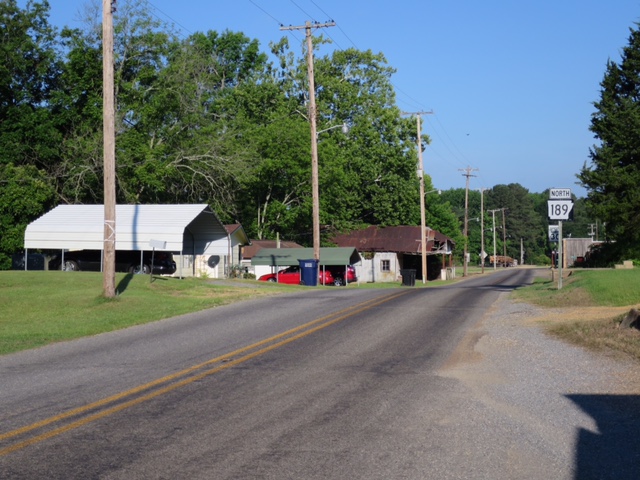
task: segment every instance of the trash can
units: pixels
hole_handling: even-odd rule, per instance
[[[318,282],[318,260],[312,259],[307,260],[299,260],[300,274],[300,284],[310,286],[317,286]]]
[[[401,272],[402,280],[402,286],[415,286],[416,270],[417,269],[401,269],[400,274]]]

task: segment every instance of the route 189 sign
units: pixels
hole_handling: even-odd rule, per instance
[[[573,203],[571,195],[571,190],[567,188],[552,188],[549,190],[548,211],[548,216],[550,220],[571,220],[573,217],[572,213],[573,207]]]

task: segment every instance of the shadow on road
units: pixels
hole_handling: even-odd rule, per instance
[[[577,432],[576,467],[575,480],[596,479],[637,480],[640,476],[640,395],[600,395],[577,394],[566,396],[597,422],[599,433],[581,429]]]

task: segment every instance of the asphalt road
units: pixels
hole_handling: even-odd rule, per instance
[[[532,280],[533,270],[506,268],[488,276],[476,277],[446,287],[381,289],[322,288],[231,305],[108,334],[0,357],[0,479],[374,479],[519,478],[505,469],[504,439],[489,429],[478,432],[478,412],[461,409],[472,395],[459,379],[439,372],[465,337],[505,293]],[[552,448],[527,461],[526,478],[549,478],[547,465],[557,460]],[[527,432],[520,432],[523,444],[521,450],[526,452]]]

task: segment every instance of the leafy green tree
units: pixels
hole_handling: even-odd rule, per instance
[[[315,61],[317,110],[320,199],[320,212],[323,237],[329,237],[336,232],[369,224],[387,225],[414,224],[419,223],[419,212],[415,123],[410,119],[403,118],[394,103],[394,95],[390,80],[391,70],[382,55],[350,50],[317,57]],[[305,244],[311,243],[311,194],[310,135],[307,111],[307,82],[306,59],[297,59],[289,50],[289,41],[285,38],[271,47],[279,62],[267,71],[270,75],[250,90],[238,89],[242,93],[249,93],[238,109],[260,127],[248,130],[257,154],[251,177],[243,187],[245,214],[243,224],[251,223],[251,231],[262,237],[272,238],[277,233]],[[346,137],[338,128],[345,122],[351,127]],[[247,217],[255,219],[247,223]]]
[[[0,270],[11,268],[11,255],[24,249],[24,233],[27,226],[33,219],[45,213],[53,206],[55,198],[55,192],[44,173],[32,165],[22,166],[14,166],[10,164],[0,164]]]
[[[437,231],[447,236],[453,240],[457,246],[456,250],[463,250],[464,243],[462,225],[451,204],[446,198],[446,192],[442,192],[438,190],[434,189],[430,175],[425,175],[425,218],[427,227]]]
[[[640,258],[640,148],[640,33],[636,25],[636,29],[631,29],[628,44],[623,48],[621,62],[608,61],[604,78],[601,83],[600,99],[594,103],[596,111],[592,116],[590,129],[599,141],[590,151],[591,164],[584,166],[578,175],[578,179],[587,190],[587,207],[592,216],[606,223],[606,231],[609,239],[615,241],[616,255]]]
[[[521,242],[525,253],[524,262],[529,263],[543,250],[547,233],[546,222],[536,213],[533,198],[527,189],[518,184],[510,184],[508,185],[497,185],[487,192],[486,198],[488,209],[504,209],[504,222],[502,212],[496,212],[496,227],[501,234],[496,235],[503,241],[502,250],[497,250],[498,255],[502,255],[505,250],[504,240],[506,240],[506,255],[519,261]]]
[[[395,103],[395,93],[390,79],[395,70],[388,65],[384,55],[353,49],[335,50],[332,54],[316,59],[315,70],[318,89],[317,97],[319,130],[347,122],[351,129],[346,137],[336,130],[320,136],[319,151],[321,197],[325,218],[324,223],[329,223],[337,230],[371,224],[384,225],[419,224],[419,183],[416,173],[417,158],[415,118],[404,118]],[[429,143],[426,135],[420,142]]]
[[[56,88],[59,72],[56,49],[56,30],[48,24],[49,3],[45,1],[41,2],[29,1],[23,10],[18,7],[16,0],[5,0],[0,3],[0,24],[2,28],[0,39],[0,163],[19,165],[33,164],[42,167],[57,156],[60,137],[55,125],[55,119],[48,106],[52,91]]]

